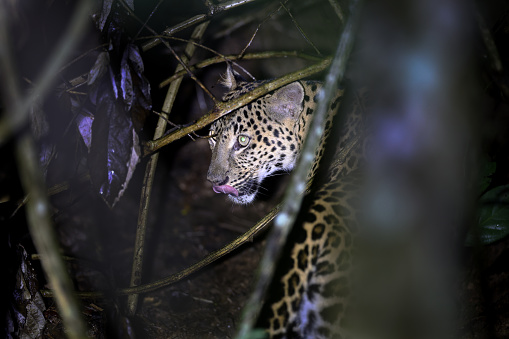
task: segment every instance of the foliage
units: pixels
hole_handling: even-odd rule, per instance
[[[468,234],[466,243],[469,247],[477,244],[486,245],[494,242],[506,237],[509,233],[509,185],[502,185],[494,188],[483,194],[479,201],[479,207],[478,211],[477,222],[474,229]]]

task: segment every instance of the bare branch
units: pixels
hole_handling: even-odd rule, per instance
[[[330,65],[331,59],[327,58],[318,63],[301,70],[289,74],[277,79],[268,82],[262,85],[232,101],[217,103],[214,108],[195,122],[194,124],[176,131],[157,140],[146,142],[144,149],[144,155],[148,155],[156,151],[174,141],[179,139],[188,134],[203,128],[214,121],[227,114],[272,91],[280,87],[324,70]]]
[[[207,4],[209,9],[209,13],[205,14],[199,14],[176,25],[163,31],[163,34],[170,36],[180,31],[190,27],[201,23],[207,20],[216,14],[224,11],[229,10],[248,3],[252,2],[257,0],[233,0],[225,2],[218,5],[214,5],[207,1]],[[142,50],[146,51],[156,46],[162,42],[158,37],[146,43],[142,46]]]
[[[150,197],[153,185],[153,181],[158,160],[158,153],[151,156],[147,164],[142,188],[139,211],[135,245],[134,250],[133,265],[131,277],[130,286],[135,286],[141,283],[143,263],[143,259],[144,247],[150,201]],[[158,121],[154,135],[154,139],[158,139],[164,134],[167,124],[167,118],[172,109],[182,78],[172,82],[168,90],[163,106],[163,112]],[[133,316],[136,311],[138,303],[138,294],[131,294],[128,299],[128,313]],[[191,40],[199,40],[203,35],[207,27],[209,22],[205,22],[196,27],[192,35]],[[193,55],[196,48],[193,44],[189,43],[186,47],[184,54],[182,57],[184,63],[187,63],[189,58]],[[176,68],[175,72],[180,72],[183,68],[180,64]]]

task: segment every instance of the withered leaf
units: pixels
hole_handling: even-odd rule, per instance
[[[97,28],[101,31],[102,31],[109,15],[111,11],[113,0],[103,0],[102,5],[101,11],[100,13],[95,15]]]
[[[97,109],[92,126],[92,138],[89,156],[89,164],[91,179],[94,187],[99,193],[110,208],[116,204],[125,191],[139,160],[140,153],[137,134],[134,130],[130,116],[125,112],[122,103],[117,100],[112,92],[108,77],[104,77],[103,83],[98,87],[97,100]]]
[[[145,121],[152,107],[150,92],[150,84],[144,74],[144,65],[138,47],[133,44],[128,44],[124,51],[121,63],[121,93],[126,107],[126,111],[130,112],[133,120],[134,126],[137,131],[141,131]]]
[[[140,151],[138,133],[142,128],[146,118],[152,106],[150,92],[150,85],[144,74],[144,65],[138,47],[132,43],[128,43],[121,49],[121,53],[116,52],[115,48],[118,44],[110,44],[110,50],[99,54],[97,59],[90,72],[88,83],[90,89],[89,101],[95,108],[93,115],[88,117],[84,113],[76,119],[80,133],[89,150],[89,166],[91,179],[95,190],[103,197],[108,206],[113,207],[122,196],[140,159]],[[118,42],[123,40],[117,35],[114,40]],[[114,56],[121,55],[120,60]],[[116,69],[120,74],[114,73]]]
[[[23,338],[37,338],[42,337],[43,330],[46,325],[46,320],[43,313],[46,309],[45,305],[39,290],[39,283],[37,275],[29,260],[26,251],[22,246],[18,246],[17,251],[19,266],[16,276],[16,283],[14,289],[8,321],[12,324],[12,329],[9,329],[9,336]]]
[[[90,151],[92,136],[92,129],[93,117],[92,117],[79,114],[76,117],[76,121],[78,129],[79,132],[88,150]]]
[[[90,71],[87,83],[90,86],[96,85],[98,79],[102,79],[106,72],[108,72],[110,65],[110,60],[108,52],[102,51],[98,56],[94,65]],[[91,101],[95,103],[95,99]]]

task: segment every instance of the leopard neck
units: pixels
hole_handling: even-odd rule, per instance
[[[322,83],[315,81],[302,81],[301,84],[303,85],[305,93],[304,97],[303,108],[295,128],[295,132],[298,138],[299,156],[301,153],[305,138],[309,130],[314,113],[316,110],[318,101],[317,96],[322,87]],[[327,141],[330,134],[334,118],[338,110],[340,101],[343,91],[339,90],[331,102],[329,108],[323,133],[318,146],[315,152],[314,162],[308,175],[308,179],[314,177],[318,169],[318,166],[322,159]]]

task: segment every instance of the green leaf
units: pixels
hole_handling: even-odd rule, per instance
[[[484,245],[492,243],[506,237],[509,233],[509,185],[504,185],[493,188],[484,194],[479,201],[478,218],[478,222],[475,229],[471,230],[467,236],[466,243],[467,246],[472,246],[477,244]]]

